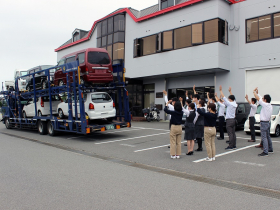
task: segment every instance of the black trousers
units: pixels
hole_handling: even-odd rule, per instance
[[[219,119],[219,126],[220,138],[224,139],[224,127],[225,117],[224,116],[220,116]]]
[[[227,119],[226,122],[226,127],[229,137],[229,147],[236,147],[236,141],[235,126],[235,120],[234,118],[232,119]]]
[[[202,148],[202,138],[196,138],[198,144],[198,148]]]
[[[255,140],[255,126],[254,128],[255,122],[255,117],[249,117],[249,126],[251,134],[251,140]]]

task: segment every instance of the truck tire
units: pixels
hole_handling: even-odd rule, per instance
[[[5,118],[5,123],[6,129],[11,129],[12,127],[10,123],[10,122],[9,118]]]
[[[38,131],[40,135],[46,135],[48,131],[47,128],[47,123],[44,121],[39,120],[38,123]]]
[[[48,121],[47,126],[48,134],[51,136],[55,136],[57,133],[54,129],[53,123],[50,121]]]

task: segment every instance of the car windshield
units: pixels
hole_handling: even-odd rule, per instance
[[[20,74],[20,76],[24,76],[27,75],[27,71],[21,71]]]
[[[53,65],[42,65],[41,68],[43,70],[53,67]]]
[[[280,105],[276,105],[272,104],[273,112],[272,110],[272,115],[278,115],[280,109]],[[260,114],[262,107],[260,104],[257,108],[257,110],[256,114]]]
[[[97,94],[93,94],[91,95],[92,99],[92,102],[97,103],[107,103],[112,101],[112,99],[109,94],[105,93],[99,93]]]
[[[87,57],[88,63],[93,64],[101,64],[99,65],[106,64],[110,64],[110,60],[108,54],[108,53],[103,52],[91,51],[93,52],[88,52],[88,59]]]

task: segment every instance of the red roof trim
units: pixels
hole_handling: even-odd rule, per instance
[[[143,21],[156,16],[172,11],[177,9],[203,1],[204,0],[191,0],[177,5],[175,5],[148,15],[144,16],[140,18],[136,18],[128,8],[125,8],[106,16],[94,22],[94,23],[89,33],[88,32],[88,36],[79,40],[68,44],[55,49],[55,52],[57,52],[61,50],[69,47],[80,43],[85,41],[89,40],[90,37],[97,23],[107,18],[115,15],[120,13],[124,13],[125,12],[129,14],[132,19],[136,22],[138,22]],[[238,2],[237,2],[234,0],[228,0],[233,4],[238,3],[246,0],[241,0]]]

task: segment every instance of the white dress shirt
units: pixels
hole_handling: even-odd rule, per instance
[[[235,116],[237,105],[236,101],[231,102],[225,97],[223,97],[224,103],[226,107],[227,105],[226,118],[227,119],[234,119],[235,117]]]
[[[273,109],[271,104],[269,103],[267,103],[263,101],[261,96],[258,93],[258,95],[260,99],[259,98],[259,103],[262,107],[260,114],[260,121],[270,121]]]
[[[218,117],[224,117],[225,107],[225,105],[219,101],[218,100],[219,108]]]
[[[194,125],[195,124],[199,115],[195,110],[190,110],[186,109],[183,107],[182,110],[186,115],[188,118],[190,114],[190,112],[194,112],[195,111],[196,116],[195,117],[193,121]]]
[[[168,107],[170,111],[174,111],[174,106],[172,104],[168,104]],[[168,101],[167,95],[165,95],[165,103],[169,102]]]
[[[257,111],[257,105],[255,104],[250,104],[251,107],[249,117],[254,117]]]

